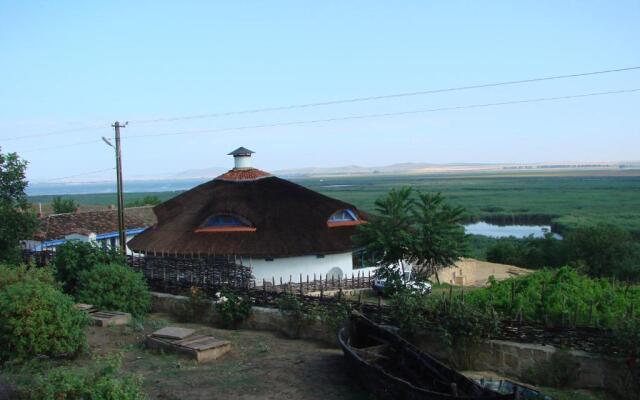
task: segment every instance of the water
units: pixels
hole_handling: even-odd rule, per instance
[[[512,237],[519,238],[524,238],[532,235],[537,238],[542,238],[547,233],[551,232],[551,227],[548,225],[497,225],[484,222],[475,222],[477,223],[468,224],[464,226],[466,234],[470,234],[486,236],[494,238]],[[560,238],[560,235],[554,234],[555,238]]]
[[[112,193],[116,192],[116,186],[115,182],[84,182],[80,183],[40,183],[30,184],[27,189],[27,194],[31,196],[42,195],[77,194]],[[176,191],[187,190],[208,180],[202,177],[201,179],[178,179],[156,180],[130,180],[126,181],[124,186],[125,192],[153,192]]]

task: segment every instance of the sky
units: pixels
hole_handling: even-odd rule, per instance
[[[447,163],[511,163],[640,160],[640,92],[542,102],[258,128],[252,126],[491,103],[640,88],[640,70],[541,82],[315,107],[150,123],[144,120],[202,115],[373,96],[640,66],[640,1],[402,1],[240,1],[230,2],[162,1],[57,2],[0,0],[0,151],[16,151],[29,162],[28,177],[32,182],[45,182],[76,175],[97,178],[114,165],[113,150],[99,139],[113,136],[113,121],[131,121],[122,131],[124,178],[170,174],[191,169],[233,166],[227,153],[241,145],[255,150],[254,165],[264,170],[351,165],[373,166],[404,162]],[[142,135],[186,132],[198,129],[211,132],[134,138]]]

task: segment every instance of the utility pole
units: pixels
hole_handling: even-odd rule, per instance
[[[117,184],[117,207],[119,242],[120,252],[124,255],[126,255],[126,240],[124,216],[124,208],[123,185],[122,173],[121,156],[120,128],[126,127],[127,123],[122,126],[117,120],[112,126],[115,130],[115,144],[116,162]]]

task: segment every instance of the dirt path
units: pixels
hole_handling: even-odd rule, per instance
[[[316,342],[288,339],[269,332],[222,330],[203,325],[171,323],[172,326],[182,326],[197,329],[197,332],[232,341],[232,350],[216,361],[200,365],[175,355],[147,350],[140,344],[146,333],[158,328],[165,323],[166,316],[156,314],[150,316],[144,331],[133,332],[130,327],[104,328],[89,328],[88,337],[93,354],[105,354],[120,350],[125,350],[124,371],[143,375],[146,391],[151,399],[301,399],[306,400],[368,399],[368,395],[356,386],[348,376],[341,351]]]

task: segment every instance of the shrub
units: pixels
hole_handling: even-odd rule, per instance
[[[176,306],[172,308],[171,313],[179,320],[183,322],[202,322],[205,317],[211,314],[212,305],[211,301],[204,291],[196,287],[191,287],[188,294],[188,302],[183,302],[176,304]]]
[[[54,287],[58,285],[52,274],[50,269],[24,265],[16,266],[12,266],[0,265],[0,290],[1,290],[15,283],[26,281],[35,281],[40,282],[54,286]]]
[[[56,248],[56,254],[52,262],[55,272],[55,276],[58,281],[62,283],[64,291],[69,294],[75,295],[77,291],[78,279],[80,275],[83,271],[88,270],[99,264],[104,264],[115,263],[124,264],[126,260],[116,250],[104,250],[91,243],[74,241],[70,241]]]
[[[78,209],[79,205],[77,202],[72,199],[66,199],[59,196],[53,197],[52,206],[53,210],[55,214],[64,213],[70,213],[74,212]]]
[[[74,354],[82,350],[85,344],[84,328],[87,323],[87,318],[84,313],[76,309],[72,299],[50,285],[42,282],[26,280],[6,287],[0,293],[0,358],[22,360],[39,355],[56,356]]]
[[[640,309],[640,286],[629,286],[616,284],[606,279],[595,279],[581,274],[569,267],[563,267],[559,269],[543,269],[532,274],[503,281],[490,280],[489,287],[472,291],[466,295],[467,301],[477,305],[482,309],[494,309],[503,315],[529,322],[539,322],[554,326],[597,326],[607,328],[615,328],[619,322],[627,318],[627,314],[630,309]]]
[[[252,300],[248,297],[239,295],[230,290],[224,290],[224,289],[216,295],[218,298],[215,303],[215,307],[225,327],[234,329],[244,320],[250,315],[252,304]]]
[[[142,274],[126,266],[117,264],[103,264],[81,272],[78,281],[78,288],[77,297],[78,301],[94,305],[103,310],[114,310],[128,312],[137,318],[144,315],[150,310],[151,298],[147,284]]]
[[[62,399],[105,400],[142,400],[146,398],[141,388],[141,378],[136,375],[128,375],[122,378],[117,374],[121,364],[121,357],[116,357],[101,361],[87,369],[75,369],[60,367],[38,377],[35,381],[33,386],[25,389],[27,399],[57,400]]]
[[[404,336],[411,337],[425,330],[428,325],[427,319],[428,307],[428,299],[419,293],[407,290],[402,290],[391,297],[390,302],[395,322]]]

